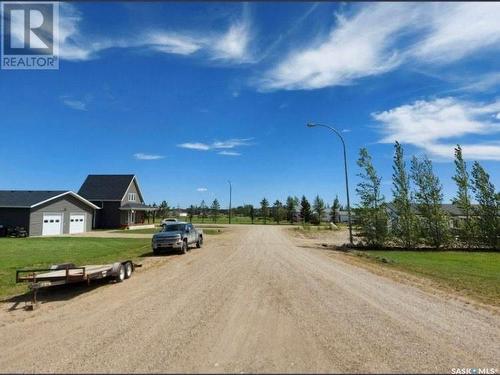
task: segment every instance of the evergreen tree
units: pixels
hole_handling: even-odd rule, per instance
[[[311,206],[309,202],[305,196],[302,196],[302,198],[300,204],[301,208],[300,209],[300,215],[303,222],[303,224],[308,223],[310,223],[311,219]]]
[[[251,220],[251,224],[254,224],[255,214],[255,210],[253,205],[249,205],[249,213]]]
[[[361,179],[357,186],[356,191],[360,199],[359,205],[356,209],[356,223],[358,231],[358,235],[364,244],[373,247],[380,247],[384,245],[388,236],[388,220],[384,196],[381,193],[381,178],[379,178],[373,165],[371,157],[366,148],[360,149],[360,156],[356,164],[363,170],[358,175]]]
[[[453,203],[460,209],[464,218],[459,220],[457,224],[457,232],[460,242],[469,249],[473,246],[475,234],[475,228],[473,216],[473,212],[470,193],[471,188],[469,175],[466,163],[462,156],[462,150],[459,144],[455,149],[455,164],[456,172],[452,179],[456,182],[457,188],[457,196],[453,199]]]
[[[208,208],[204,200],[202,200],[202,202],[200,204],[199,210],[202,221],[202,223],[204,223],[204,219],[207,218],[208,215],[207,210],[208,212]]]
[[[411,166],[411,176],[416,186],[415,199],[417,210],[420,216],[419,225],[424,242],[429,245],[437,249],[448,244],[449,238],[449,232],[448,217],[442,209],[442,202],[443,198],[442,189],[439,179],[433,172],[432,163],[426,156],[422,161],[413,156]]]
[[[261,209],[261,215],[264,221],[264,225],[265,224],[267,223],[267,219],[269,215],[269,204],[266,198],[263,198],[261,202],[260,201]]]
[[[339,218],[339,213],[341,206],[337,195],[336,195],[331,208],[330,220],[335,224],[336,224],[340,221]]]
[[[286,213],[286,218],[290,223],[294,223],[295,213],[298,205],[297,202],[297,198],[292,197],[288,195],[286,202],[286,207],[285,205]]]
[[[499,213],[500,203],[498,199],[498,194],[496,194],[494,185],[491,183],[489,174],[485,171],[481,165],[476,161],[473,165],[472,172],[473,182],[472,186],[478,206],[476,212],[478,223],[478,241],[480,246],[487,246],[496,249],[500,247],[499,241],[500,237],[500,221],[498,213]]]
[[[283,204],[278,200],[276,200],[273,205],[273,208],[272,213],[274,221],[278,224],[279,224],[283,217]]]
[[[413,248],[418,244],[419,238],[418,223],[416,215],[412,205],[412,200],[410,186],[410,179],[406,169],[406,164],[404,160],[404,154],[402,146],[397,141],[395,144],[395,152],[393,160],[393,173],[392,177],[393,181],[393,206],[394,208],[391,229],[393,240],[398,244],[407,248]]]
[[[187,211],[188,215],[188,217],[191,224],[192,222],[192,220],[194,215],[196,211],[196,207],[194,205],[190,205],[190,206]]]
[[[325,211],[326,210],[324,201],[317,195],[313,203],[313,210],[315,214],[316,216],[317,214],[317,222],[318,226],[321,222],[322,217],[323,218]]]
[[[220,209],[220,205],[217,199],[214,199],[214,201],[212,203],[210,211],[213,222],[217,222],[218,216],[219,218]]]

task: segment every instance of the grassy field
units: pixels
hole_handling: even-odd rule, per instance
[[[500,306],[500,253],[438,251],[434,252],[402,251],[362,251],[373,259],[378,260],[381,264],[431,279],[446,287],[485,303]]]
[[[226,215],[220,215],[214,223],[213,218],[209,217],[202,219],[201,217],[195,216],[193,217],[192,222],[195,224],[229,224],[229,217]],[[233,216],[231,222],[233,224],[252,224],[251,218],[243,216]],[[264,220],[261,218],[255,218],[254,224],[264,224]],[[268,218],[266,224],[273,225],[277,224],[272,218]],[[176,217],[180,221],[189,221],[189,217]],[[280,225],[289,224],[287,221],[284,220],[280,222]],[[158,218],[155,221],[155,223],[158,223],[162,220]],[[174,216],[168,216],[173,218]]]
[[[15,270],[23,268],[44,268],[53,264],[69,262],[79,265],[106,263],[123,259],[136,259],[142,254],[149,252],[150,239],[96,238],[30,238],[22,239],[0,238],[0,299],[26,291],[26,285],[15,285]]]
[[[153,234],[158,232],[161,228],[158,226],[154,228],[139,229],[131,230],[119,230],[113,231],[113,233],[134,234]],[[198,228],[202,228],[204,233],[204,234],[213,235],[222,233],[223,230],[220,228],[225,228],[221,226],[209,226],[197,225]]]

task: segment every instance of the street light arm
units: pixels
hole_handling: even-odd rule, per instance
[[[345,142],[340,132],[336,129],[328,125],[312,123],[308,123],[307,126],[310,127],[323,127],[328,129],[335,133],[340,139],[343,147],[344,165],[345,180],[346,190],[347,206],[348,212],[349,234],[350,244],[353,244],[352,224],[351,213],[350,201],[349,190],[348,171],[347,160],[347,155]]]
[[[328,125],[314,123],[312,126],[317,127],[323,127],[331,130],[332,131],[340,138],[344,148],[345,148],[345,143],[343,138],[340,132],[336,129]]]

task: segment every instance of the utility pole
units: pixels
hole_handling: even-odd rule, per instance
[[[229,206],[229,224],[231,224],[232,209],[231,204],[232,206],[232,185],[230,180],[228,180],[229,188],[230,188],[229,193],[230,191]]]

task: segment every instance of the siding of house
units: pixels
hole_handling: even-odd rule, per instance
[[[122,205],[130,202],[128,199],[129,192],[130,193],[135,193],[136,197],[136,200],[133,202],[131,203],[144,203],[139,192],[136,180],[134,179],[133,183],[130,185],[122,201]]]
[[[90,231],[92,229],[93,215],[94,210],[79,200],[71,196],[67,195],[31,209],[29,224],[29,236],[38,236],[42,235],[43,215],[45,213],[63,213],[63,233],[69,233],[69,226],[70,214],[85,214],[85,219],[86,231]]]
[[[95,224],[94,228],[105,229],[115,228],[119,228],[121,223],[121,212],[119,209],[121,202],[117,201],[91,201],[96,205],[102,209],[97,210]]]
[[[9,226],[21,226],[25,228],[25,229],[29,231],[30,212],[29,208],[0,208],[0,225]]]

